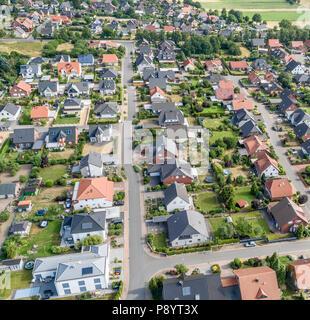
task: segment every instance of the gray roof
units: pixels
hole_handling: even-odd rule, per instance
[[[20,109],[20,107],[15,105],[16,104],[11,103],[7,103],[1,110],[1,111],[5,111],[11,114],[12,115],[16,115]]]
[[[70,56],[68,55],[56,55],[55,60],[55,62],[70,62],[71,60]]]
[[[150,78],[149,80],[149,84],[148,86],[150,90],[156,87],[156,86],[160,88],[161,89],[165,90],[167,85],[166,84],[166,79],[164,78]]]
[[[193,235],[200,234],[208,237],[208,233],[204,217],[201,213],[191,210],[185,210],[176,213],[170,217],[167,221],[169,242],[179,238],[185,238]]]
[[[97,135],[99,133],[105,135],[103,136],[108,136],[110,135],[110,131],[111,125],[107,124],[99,124],[95,125],[90,125],[89,128],[89,137],[93,137]]]
[[[227,300],[224,289],[222,283],[220,274],[211,274],[207,275],[201,274],[195,274],[197,275],[186,276],[182,276],[179,278],[172,278],[163,280],[163,300]]]
[[[291,59],[291,61],[286,65],[285,70],[286,71],[292,71],[301,64],[297,62],[293,59]]]
[[[252,42],[252,46],[264,46],[265,44],[265,43],[264,39],[259,38],[256,38],[251,40]]]
[[[68,142],[75,142],[77,137],[76,136],[76,127],[74,126],[65,126],[63,127],[53,127],[49,128],[48,135],[48,142],[50,143],[57,142],[60,136],[61,137],[65,137],[65,141]]]
[[[310,115],[303,110],[301,109],[297,109],[291,114],[289,120],[290,118],[291,123],[296,126],[302,122],[306,122],[306,121],[310,122]]]
[[[114,80],[112,79],[104,79],[106,80],[101,80],[99,83],[99,89],[102,90],[115,90],[116,86]]]
[[[261,68],[268,69],[269,67],[269,66],[265,59],[264,59],[258,58],[260,59],[255,59],[252,64],[251,66],[256,69],[263,69]]]
[[[179,110],[164,110],[160,112],[158,119],[159,125],[163,126],[164,125],[168,125],[173,124],[171,125],[178,124],[184,124],[184,117],[183,113]]]
[[[253,115],[248,110],[244,109],[238,109],[234,114],[231,120],[231,122],[233,126],[237,126],[239,125],[241,121],[243,121],[251,119],[254,121]]]
[[[43,93],[48,87],[52,92],[57,92],[58,90],[58,81],[39,81],[38,88],[39,93]]]
[[[310,139],[309,139],[305,141],[301,146],[307,153],[308,154],[310,155]]]
[[[258,127],[254,121],[250,119],[251,120],[246,121],[240,128],[240,129],[242,133],[242,138],[246,138],[249,134],[255,132],[261,134],[262,134],[261,130]]]
[[[66,100],[64,102],[64,107],[72,106],[79,107],[81,104],[82,99],[81,101],[81,99],[71,98],[66,98]]]
[[[293,201],[286,197],[284,197],[280,202],[273,206],[270,210],[272,214],[272,215],[280,227],[280,228],[288,223],[288,222],[297,217],[302,217],[306,220],[303,209],[293,202]]]
[[[13,224],[12,225],[10,229],[10,233],[13,233],[26,231],[27,228],[29,223],[31,222],[28,221],[23,221],[21,222],[17,222]]]
[[[167,111],[168,110],[176,110],[175,103],[173,102],[165,102],[163,103],[152,103],[152,111],[158,113],[162,111],[163,110]]]
[[[93,151],[89,151],[91,152],[80,160],[80,168],[82,168],[86,167],[91,164],[92,165],[101,168],[102,166],[102,159],[101,154]]]
[[[0,195],[4,195],[15,194],[16,187],[16,183],[2,183],[4,184],[0,184]]]
[[[106,114],[108,115],[115,114],[116,116],[117,112],[117,102],[108,102],[100,103],[99,101],[99,103],[95,105],[94,110],[94,114],[98,114],[102,115]]]
[[[76,82],[70,83],[67,85],[65,90],[67,91],[80,93],[87,92],[89,89],[89,82],[85,82],[87,81],[83,82]]]
[[[109,270],[105,270],[106,260],[108,258],[109,244],[100,244],[102,245],[90,246],[89,251],[83,251],[80,253],[59,255],[42,258],[36,258],[35,263],[33,270],[35,274],[47,271],[56,271],[55,282],[65,281],[77,279],[81,279],[89,277],[104,275]]]
[[[299,124],[294,128],[294,131],[298,138],[301,138],[310,134],[310,123],[307,122],[303,122]]]
[[[14,131],[12,135],[13,142],[14,144],[25,143],[33,143],[35,140],[35,133],[36,129],[32,128],[26,128],[22,129],[14,129]]]
[[[177,159],[169,160],[169,163],[165,164],[162,164],[160,167],[161,177],[161,181],[163,181],[167,178],[173,176],[180,176],[184,175],[189,177],[193,179],[192,171],[191,168],[190,164],[182,160]]]
[[[151,65],[152,63],[152,59],[147,55],[141,54],[136,60],[136,66],[140,66],[138,65],[143,64]]]
[[[71,215],[69,216],[65,216],[63,224],[65,226],[69,226],[71,229],[70,233],[73,234],[86,233],[105,230],[106,214],[107,213],[104,211],[100,212],[84,213]]]
[[[164,190],[164,201],[166,206],[170,204],[176,197],[180,197],[182,199],[186,202],[189,203],[189,197],[185,185],[177,182],[172,183],[167,189]]]
[[[10,266],[14,265],[18,265],[24,260],[21,258],[17,258],[19,259],[7,259],[2,261],[2,265]]]
[[[108,78],[116,78],[118,74],[117,70],[116,70],[112,68],[104,68],[101,73],[101,76],[103,79]]]

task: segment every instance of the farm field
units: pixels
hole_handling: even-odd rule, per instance
[[[285,19],[291,21],[296,21],[302,14],[303,13],[298,13],[295,11],[259,11],[247,12],[243,11],[244,16],[249,16],[249,18],[253,18],[251,17],[256,13],[260,14],[262,16],[262,20],[271,21],[280,21],[283,19]]]
[[[42,50],[45,43],[43,42],[19,42],[15,41],[17,42],[1,42],[0,45],[0,52],[10,53],[13,51],[15,51],[21,54],[28,55],[34,57],[41,56]]]

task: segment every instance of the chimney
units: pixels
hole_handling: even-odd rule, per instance
[[[259,282],[259,278],[257,276],[255,279],[256,282]]]

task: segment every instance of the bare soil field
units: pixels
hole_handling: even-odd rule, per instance
[[[88,143],[84,146],[83,153],[84,156],[89,154],[90,151],[99,152],[97,153],[106,154],[110,154],[113,150],[113,141],[102,144],[90,144]]]
[[[1,183],[7,183],[18,182],[21,175],[28,177],[30,173],[32,165],[30,164],[25,164],[20,166],[21,168],[16,174],[15,176],[11,176],[9,171],[4,172],[1,174],[0,175],[0,179]]]

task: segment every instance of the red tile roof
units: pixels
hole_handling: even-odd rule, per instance
[[[219,83],[219,87],[222,88],[229,88],[234,89],[234,85],[232,80],[220,80]]]
[[[16,85],[17,87],[25,91],[30,92],[31,92],[31,85],[23,81],[21,81],[17,84]]]
[[[254,105],[252,100],[251,99],[243,98],[244,99],[236,98],[238,99],[233,99],[232,102],[233,110],[236,111],[241,109],[252,110],[254,109]]]
[[[118,58],[116,54],[103,54],[102,61],[102,63],[118,63]]]
[[[269,151],[269,147],[258,137],[255,135],[253,135],[244,140],[244,145],[249,155],[252,156],[256,154],[258,152],[265,150],[265,151]]]
[[[266,189],[268,190],[271,196],[271,199],[277,199],[285,197],[289,197],[293,196],[296,192],[296,191],[292,184],[286,179],[274,179],[272,180],[267,180],[265,184]]]
[[[159,93],[163,96],[166,97],[166,96],[165,92],[161,89],[159,87],[155,86],[154,88],[150,90],[150,96],[152,97],[155,93]]]
[[[272,158],[265,152],[260,152],[262,153],[258,153],[258,158],[254,163],[255,166],[260,175],[261,174],[271,165],[278,169],[278,164],[276,160]]]
[[[64,70],[66,74],[71,74],[74,69],[78,75],[79,74],[81,73],[81,66],[79,62],[58,62],[57,66],[58,74],[59,74],[63,73],[60,71]]]
[[[164,26],[163,29],[165,32],[173,32],[175,30],[173,26]]]
[[[282,47],[281,43],[280,43],[279,39],[268,39],[268,46],[271,48],[277,48]]]
[[[48,118],[49,108],[46,106],[36,106],[31,109],[31,119],[35,119]]]
[[[230,61],[230,68],[233,69],[245,69],[249,68],[249,67],[246,61]]]
[[[98,178],[89,178],[81,179],[79,185],[76,201],[77,200],[95,199],[104,198],[109,201],[113,201],[114,191],[114,184],[112,181],[108,181],[107,177],[102,177]]]

